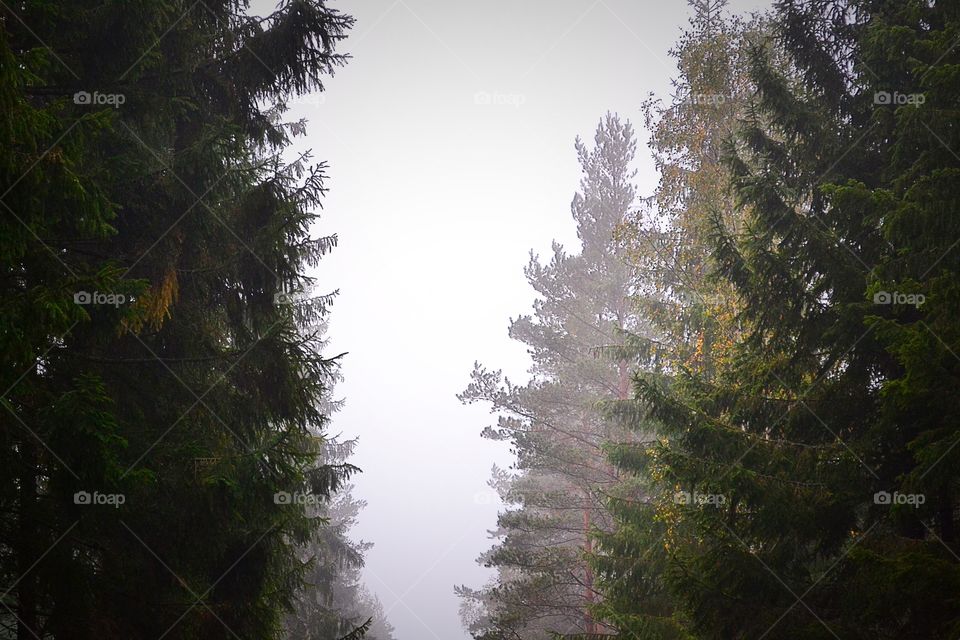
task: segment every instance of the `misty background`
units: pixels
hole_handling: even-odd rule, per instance
[[[330,164],[325,213],[315,235],[337,233],[340,247],[317,268],[318,292],[341,290],[332,310],[330,353],[350,352],[343,361],[344,380],[336,389],[347,405],[333,420],[331,433],[360,438],[353,462],[367,471],[355,479],[356,496],[368,502],[352,535],[373,543],[363,574],[368,587],[379,596],[400,640],[470,638],[460,625],[453,584],[482,585],[490,575],[474,561],[490,544],[485,531],[495,527],[500,500],[487,486],[492,462],[507,468],[512,460],[505,444],[481,439],[480,430],[492,421],[484,406],[462,406],[455,397],[466,385],[473,362],[479,358],[521,383],[530,364],[522,346],[507,338],[507,319],[528,312],[534,295],[522,275],[531,250],[544,255],[554,238],[576,253],[577,238],[568,206],[580,179],[573,138],[590,139],[602,115],[609,110],[634,123],[638,134],[637,193],[649,195],[658,180],[647,150],[640,106],[649,95],[668,96],[676,67],[668,52],[690,17],[686,0],[620,0],[474,3],[433,0],[338,1],[336,8],[357,18],[355,28],[341,46],[353,59],[326,84],[326,92],[294,100],[288,117],[308,119],[307,135],[294,147]],[[729,9],[737,13],[768,8],[770,1],[734,0]],[[258,0],[252,10],[266,14],[274,3]]]

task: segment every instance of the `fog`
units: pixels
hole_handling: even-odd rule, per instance
[[[336,7],[358,19],[342,47],[353,59],[328,82],[326,93],[295,103],[290,115],[308,119],[308,134],[299,144],[330,164],[325,214],[317,233],[337,233],[341,244],[316,270],[320,291],[339,289],[330,327],[331,353],[347,352],[338,393],[347,403],[333,421],[333,432],[360,439],[354,462],[365,471],[356,481],[356,495],[369,502],[353,535],[374,543],[362,575],[380,598],[400,640],[469,638],[458,619],[454,584],[481,585],[489,576],[474,559],[491,544],[485,532],[495,526],[499,502],[486,485],[492,464],[510,465],[507,448],[479,437],[491,418],[482,406],[463,407],[454,396],[466,386],[473,361],[480,359],[522,381],[529,363],[523,348],[506,336],[507,319],[529,311],[534,295],[521,273],[530,252],[547,253],[554,238],[575,251],[577,241],[569,207],[580,176],[573,138],[590,139],[602,115],[610,110],[633,122],[640,140],[636,162],[638,194],[649,194],[658,180],[646,149],[640,106],[650,93],[666,97],[676,68],[668,53],[690,15],[686,1],[619,0],[467,3],[436,0],[339,2]],[[729,7],[737,12],[764,8],[769,3],[743,0]]]

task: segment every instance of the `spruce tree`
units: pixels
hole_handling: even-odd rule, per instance
[[[305,572],[296,552],[317,525],[299,505],[275,501],[277,493],[329,494],[349,471],[317,463],[325,418],[319,404],[332,379],[331,360],[320,355],[321,339],[310,330],[330,299],[309,297],[310,283],[304,272],[335,244],[335,238],[312,238],[308,232],[323,194],[324,167],[305,157],[286,165],[279,155],[304,125],[283,122],[284,103],[291,95],[322,89],[322,79],[345,59],[334,50],[353,20],[315,1],[289,1],[264,20],[245,15],[245,2],[48,2],[39,0],[5,5],[0,23],[0,192],[4,277],[0,346],[7,364],[3,374],[2,525],[3,623],[19,637],[122,638],[273,638]],[[122,496],[123,505],[88,504],[99,496]]]
[[[309,568],[303,586],[295,596],[294,610],[284,618],[284,637],[288,640],[323,640],[342,637],[359,628],[365,630],[372,626],[374,612],[374,605],[363,591],[360,575],[366,553],[373,544],[350,539],[350,532],[366,502],[353,498],[351,484],[342,487],[330,497],[309,505],[308,511],[321,523],[308,543],[301,548],[300,559]],[[339,442],[333,439],[324,443],[324,455],[319,464],[341,466],[346,464],[356,445],[356,441]],[[373,634],[365,634],[367,640],[377,640]],[[378,640],[392,640],[386,636]]]
[[[948,105],[955,88],[958,11],[955,3],[798,1],[778,2],[775,39],[754,46],[749,77],[757,92],[726,155],[744,226],[733,230],[713,215],[715,254],[719,275],[735,289],[743,336],[713,376],[694,370],[640,377],[636,391],[663,437],[647,456],[651,479],[666,492],[677,488],[725,498],[719,506],[688,505],[663,524],[671,551],[664,575],[695,638],[929,638],[956,635],[958,570],[953,546],[955,474],[949,464],[957,429],[946,418],[957,396],[956,323],[945,311],[955,307],[956,257],[951,247],[960,235],[949,210],[956,200],[955,112]]]

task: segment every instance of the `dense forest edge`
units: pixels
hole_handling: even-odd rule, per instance
[[[497,418],[482,436],[507,442],[517,461],[508,469],[494,468],[490,484],[505,504],[479,563],[495,572],[487,585],[457,585],[463,623],[477,640],[621,637],[642,640],[957,638],[960,634],[960,568],[957,401],[960,396],[960,216],[960,110],[960,4],[955,2],[783,0],[765,14],[732,15],[725,0],[689,0],[693,18],[671,52],[678,68],[669,97],[651,97],[641,111],[660,182],[651,195],[637,194],[632,167],[637,145],[632,123],[613,113],[601,119],[592,142],[575,141],[583,178],[570,206],[580,244],[571,251],[556,243],[546,262],[533,255],[524,273],[536,295],[532,311],[510,320],[509,335],[526,347],[532,361],[528,383],[511,382],[499,370],[477,362],[461,401],[487,405]]]
[[[47,638],[393,638],[380,605],[358,580],[367,544],[348,537],[362,504],[350,494],[352,441],[340,441],[328,432],[341,358],[326,349],[327,312],[337,292],[317,291],[306,273],[337,245],[337,236],[310,237],[325,191],[326,165],[307,154],[283,155],[306,126],[283,118],[290,98],[324,89],[323,81],[348,60],[338,50],[354,19],[318,2],[293,0],[261,19],[248,14],[245,1],[197,2],[21,2],[4,5],[0,17],[0,194],[4,274],[0,348],[3,354],[0,567],[3,580],[0,636],[21,640]]]

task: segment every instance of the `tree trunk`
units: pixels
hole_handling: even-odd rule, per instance
[[[585,623],[585,629],[588,634],[596,633],[596,626],[590,608],[594,603],[593,575],[589,560],[585,562],[585,572],[584,583],[586,606],[584,611]],[[585,540],[584,545],[584,551],[587,556],[592,553],[592,541],[590,537],[591,516],[589,508],[583,509],[583,524]]]
[[[37,624],[37,606],[36,579],[34,571],[36,539],[34,512],[37,498],[36,476],[36,451],[32,442],[24,441],[21,445],[21,470],[18,478],[20,482],[17,563],[18,578],[17,589],[17,640],[35,640],[39,635]]]

